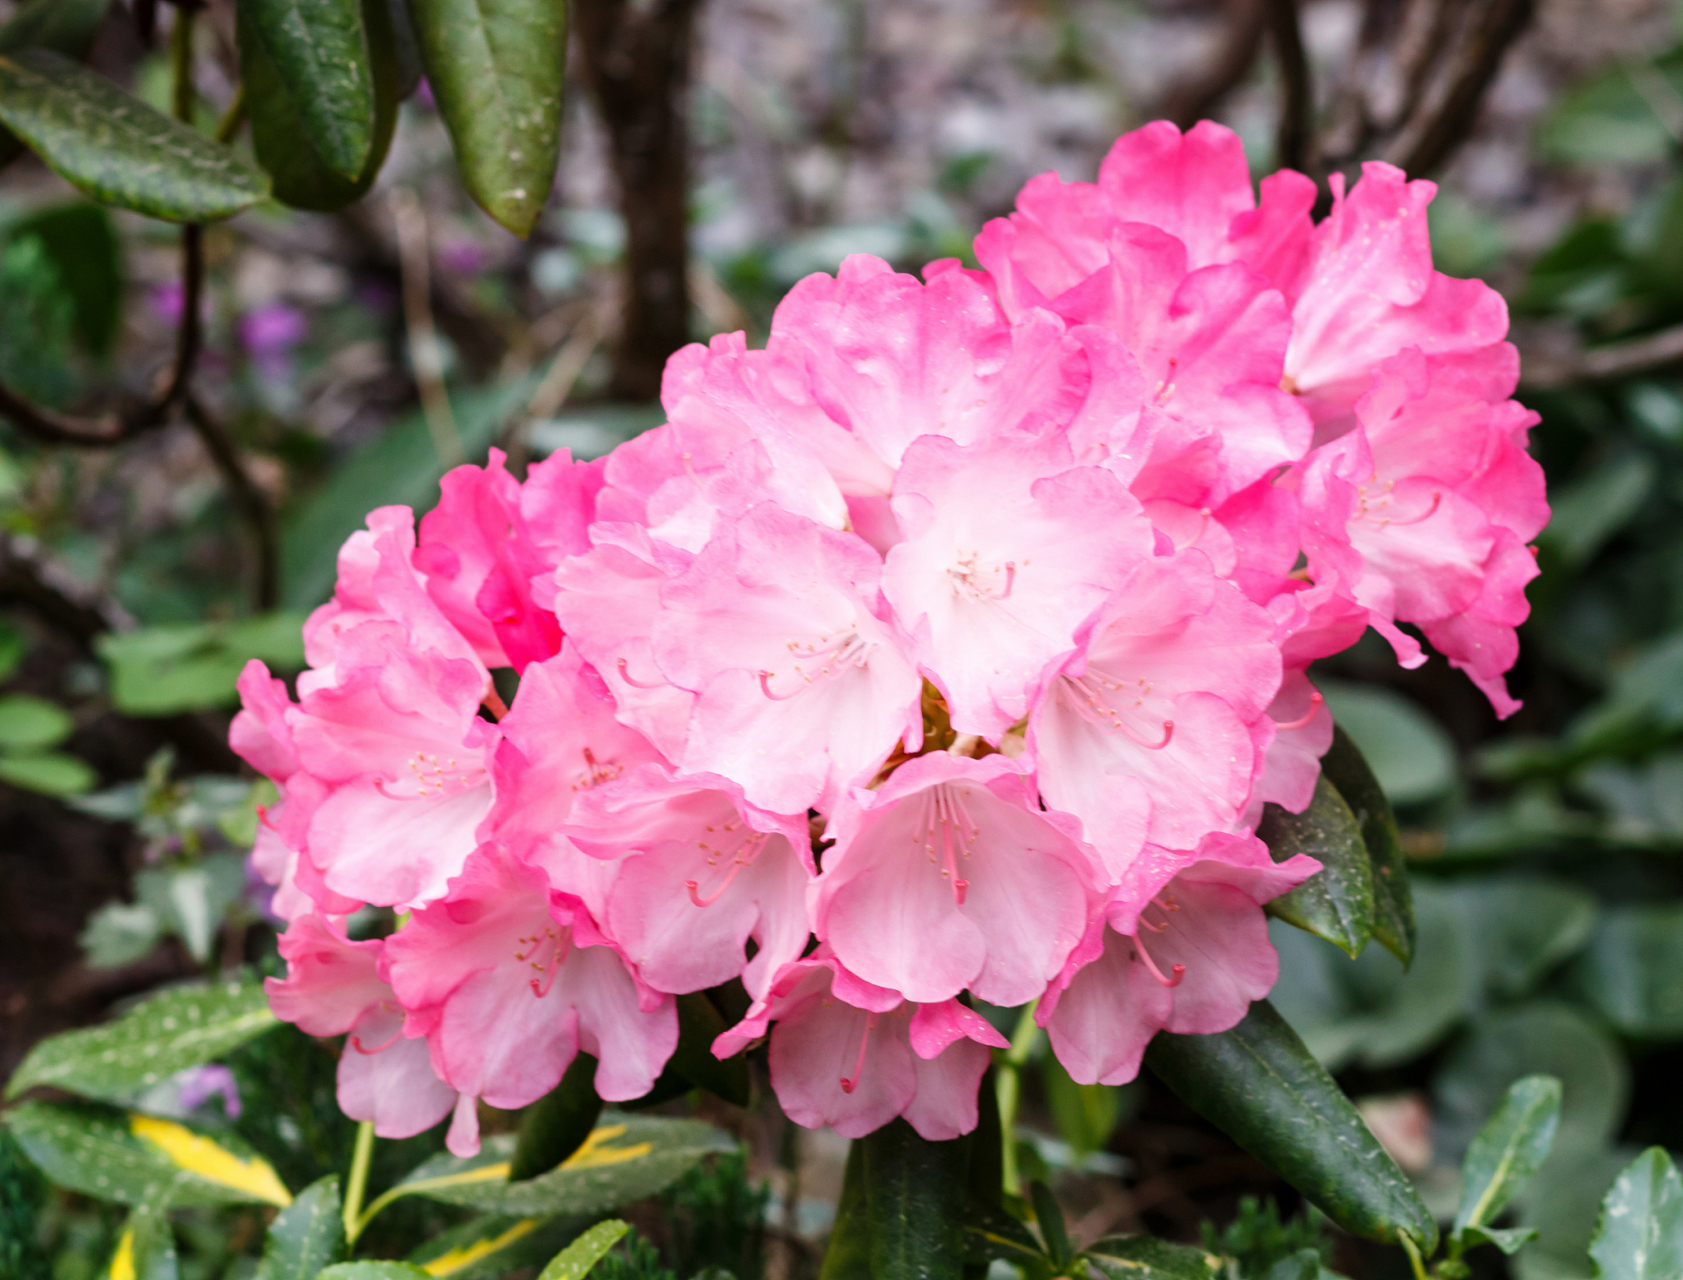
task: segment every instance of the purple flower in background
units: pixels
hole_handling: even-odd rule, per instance
[[[436,101],[428,80],[423,76],[417,83],[414,98],[427,108],[436,108]]]
[[[178,281],[169,281],[155,286],[151,289],[148,299],[148,305],[154,316],[172,325],[179,323],[183,308],[183,285]]]
[[[189,1111],[196,1109],[214,1095],[221,1095],[225,1117],[231,1120],[240,1117],[242,1106],[237,1084],[232,1072],[226,1065],[210,1064],[186,1069],[176,1075],[179,1100],[182,1107]]]
[[[252,309],[241,319],[239,327],[240,339],[261,374],[273,380],[284,380],[290,372],[290,351],[308,334],[308,320],[302,312],[285,304],[271,303]]]
[[[438,250],[438,261],[444,271],[454,274],[474,274],[484,269],[487,256],[484,247],[476,241],[459,237],[445,244]]]

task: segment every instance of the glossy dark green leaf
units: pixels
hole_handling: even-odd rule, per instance
[[[359,199],[371,187],[388,152],[396,118],[398,98],[398,73],[388,0],[331,0],[335,8],[347,2],[358,12],[358,39],[366,48],[371,111],[368,137],[357,169],[343,170],[310,145],[304,103],[294,90],[270,41],[258,30],[261,6],[308,9],[303,0],[242,0],[237,12],[241,63],[256,158],[272,179],[274,197],[294,207],[323,212],[335,211]]]
[[[1373,937],[1407,966],[1412,960],[1417,924],[1411,889],[1391,803],[1360,750],[1342,727],[1336,727],[1331,747],[1321,760],[1322,771],[1346,802],[1358,822],[1369,857],[1374,899]]]
[[[966,1198],[968,1144],[964,1138],[937,1143],[921,1138],[906,1120],[898,1118],[855,1142],[863,1146],[866,1238],[871,1280],[958,1280],[962,1272],[963,1246],[960,1224]]]
[[[8,235],[13,240],[34,236],[42,245],[57,274],[59,282],[73,303],[73,323],[76,337],[89,354],[99,358],[109,354],[120,328],[124,282],[122,252],[109,213],[102,207],[82,200],[44,208],[9,225]]]
[[[1360,824],[1335,786],[1324,775],[1318,778],[1313,799],[1304,813],[1294,814],[1276,805],[1267,805],[1257,832],[1277,862],[1298,854],[1307,854],[1322,862],[1322,869],[1291,892],[1273,899],[1266,908],[1271,915],[1334,943],[1353,956],[1359,954],[1373,935],[1375,910],[1373,876]]]
[[[262,985],[254,980],[213,984],[193,984],[163,991],[108,1024],[60,1034],[39,1042],[9,1080],[5,1095],[10,1098],[36,1085],[47,1085],[95,1098],[123,1100],[182,1069],[212,1061],[277,1025]]]
[[[553,1258],[540,1273],[538,1280],[581,1280],[630,1230],[629,1224],[618,1220],[610,1220],[597,1224],[586,1231]]]
[[[862,1141],[854,1140],[849,1145],[841,1194],[819,1275],[819,1280],[871,1280],[865,1181],[865,1161]]]
[[[29,48],[47,49],[79,62],[86,59],[111,0],[27,0],[0,29],[0,56]],[[0,129],[0,168],[9,163],[24,151],[24,144],[7,130]]]
[[[502,226],[522,237],[530,233],[550,194],[558,161],[567,22],[564,0],[409,0],[429,84],[452,139],[468,193]]]
[[[1055,1268],[1061,1272],[1067,1270],[1074,1257],[1061,1207],[1045,1182],[1037,1179],[1030,1184],[1030,1200],[1046,1251]]]
[[[579,1051],[554,1090],[528,1107],[523,1115],[509,1175],[510,1182],[524,1181],[554,1169],[580,1148],[594,1129],[602,1108],[602,1102],[595,1089],[596,1057]]]
[[[541,1267],[580,1233],[585,1221],[570,1217],[525,1217],[490,1213],[439,1233],[415,1250],[404,1260],[425,1270],[430,1276],[452,1280],[492,1280],[524,1269]]]
[[[1498,1228],[1479,1226],[1468,1226],[1463,1233],[1469,1247],[1484,1244],[1494,1245],[1507,1255],[1512,1256],[1527,1243],[1537,1238],[1539,1233],[1535,1227]]]
[[[345,1237],[338,1177],[329,1175],[307,1188],[271,1222],[265,1241],[263,1256],[256,1273],[256,1280],[313,1280],[322,1269],[338,1261],[345,1250]]]
[[[1221,1259],[1201,1248],[1175,1244],[1149,1236],[1125,1236],[1102,1239],[1081,1255],[1109,1280],[1214,1280],[1220,1273]]]
[[[1653,1146],[1622,1173],[1603,1202],[1601,1217],[1589,1251],[1601,1280],[1672,1280],[1683,1275],[1683,1182],[1665,1149]]]
[[[361,0],[238,0],[241,43],[254,39],[274,69],[279,90],[291,104],[301,131],[293,143],[308,146],[329,171],[352,183],[362,174],[372,149],[375,132],[375,86],[368,37],[364,30]]]
[[[208,1135],[175,1122],[90,1104],[53,1104],[26,1102],[4,1113],[4,1122],[29,1158],[57,1185],[102,1200],[134,1206],[152,1201],[181,1205],[264,1203],[286,1206],[292,1199],[270,1166],[229,1134]]]
[[[1463,1164],[1463,1187],[1453,1230],[1489,1226],[1537,1170],[1552,1148],[1560,1116],[1562,1089],[1560,1081],[1550,1076],[1531,1075],[1511,1084],[1500,1107],[1474,1138]]]
[[[1437,1244],[1437,1225],[1410,1182],[1369,1131],[1352,1104],[1273,1007],[1264,1000],[1253,1004],[1244,1021],[1229,1031],[1213,1035],[1158,1035],[1147,1050],[1145,1062],[1177,1095],[1275,1170],[1338,1224],[1354,1234],[1386,1242],[1408,1233],[1429,1253]]]
[[[402,1192],[482,1211],[537,1217],[563,1213],[582,1216],[605,1212],[663,1190],[707,1155],[736,1150],[734,1140],[711,1125],[695,1120],[607,1113],[584,1145],[559,1168],[526,1181],[508,1182],[516,1136],[501,1134],[486,1140],[479,1156],[465,1160],[445,1155],[426,1162],[398,1184]]]
[[[746,1106],[749,1100],[750,1083],[746,1057],[743,1053],[722,1061],[713,1055],[712,1046],[716,1038],[728,1029],[726,1021],[705,993],[695,992],[676,997],[680,1023],[680,1038],[671,1060],[671,1066],[694,1084],[737,1106]]]
[[[92,198],[156,218],[183,223],[227,218],[260,201],[270,193],[268,177],[240,160],[233,151],[149,107],[104,78],[59,55],[38,49],[0,57],[0,121],[26,142],[53,169]]]
[[[973,1200],[966,1204],[963,1219],[963,1243],[966,1264],[985,1265],[997,1259],[1007,1260],[1030,1275],[1051,1274],[1051,1260],[1040,1243],[1024,1224],[1000,1208],[980,1205]]]
[[[1574,965],[1573,978],[1599,1011],[1625,1034],[1654,1039],[1673,1039],[1683,1035],[1683,940],[1683,905],[1668,903],[1608,908],[1602,914],[1587,946]]]

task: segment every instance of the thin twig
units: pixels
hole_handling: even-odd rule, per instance
[[[1410,137],[1402,139],[1395,150],[1400,166],[1412,176],[1424,176],[1439,169],[1472,132],[1484,95],[1495,78],[1506,51],[1528,25],[1534,10],[1534,0],[1489,0],[1463,47],[1461,57],[1438,107]]]
[[[235,503],[242,511],[252,530],[257,562],[255,602],[259,612],[273,609],[278,601],[278,547],[273,512],[267,496],[246,470],[235,444],[221,423],[210,414],[196,397],[189,396],[185,405],[185,415],[217,467]]]
[[[465,453],[451,408],[443,373],[442,349],[431,312],[430,253],[426,213],[420,201],[408,189],[395,188],[389,196],[398,240],[403,302],[410,359],[429,433],[440,460],[448,467],[465,462]]]
[[[1277,162],[1282,167],[1312,174],[1316,161],[1314,150],[1314,101],[1311,75],[1303,43],[1296,0],[1264,0],[1267,24],[1272,41],[1282,83],[1280,114],[1277,132]]]
[[[231,143],[244,123],[247,115],[247,90],[243,80],[236,87],[233,95],[215,130],[215,141],[225,145]]]
[[[1213,58],[1185,80],[1173,86],[1162,100],[1158,113],[1184,129],[1213,114],[1225,99],[1248,75],[1259,54],[1266,26],[1264,0],[1227,0],[1224,42]]]
[[[1535,389],[1555,388],[1581,382],[1608,381],[1651,371],[1683,362],[1683,324],[1636,338],[1607,344],[1563,356],[1527,352],[1522,362],[1524,386]]]

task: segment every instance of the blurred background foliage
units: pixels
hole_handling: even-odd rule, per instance
[[[1399,811],[1421,920],[1412,970],[1373,946],[1357,959],[1275,921],[1282,975],[1275,1002],[1361,1105],[1370,1125],[1443,1213],[1453,1212],[1466,1144],[1515,1078],[1541,1070],[1565,1084],[1556,1149],[1513,1212],[1540,1242],[1479,1272],[1545,1280],[1591,1276],[1586,1250],[1601,1194],[1642,1146],[1683,1141],[1683,523],[1683,52],[1677,9],[1662,1],[1285,0],[1311,78],[1296,131],[1274,0],[706,0],[692,15],[686,288],[690,337],[744,328],[759,342],[786,287],[858,250],[907,266],[956,255],[1035,171],[1087,178],[1117,132],[1156,115],[1212,115],[1240,130],[1259,176],[1285,158],[1324,174],[1384,155],[1441,181],[1431,232],[1442,270],[1487,276],[1509,299],[1553,507],[1513,688],[1526,707],[1506,724],[1441,660],[1405,673],[1374,636],[1314,673]],[[10,1071],[33,1042],[161,983],[246,962],[275,963],[264,894],[243,868],[263,796],[223,745],[239,667],[255,655],[283,673],[302,667],[298,617],[330,593],[337,547],[376,504],[431,505],[446,465],[503,446],[519,465],[561,447],[591,458],[661,419],[624,356],[626,225],[612,168],[614,121],[570,73],[557,188],[528,239],[514,239],[468,201],[426,86],[402,103],[387,164],[369,196],[332,215],[267,204],[206,232],[200,386],[273,514],[278,589],[260,600],[249,525],[193,431],[169,425],[113,450],[54,449],[0,423],[0,1025],[0,1069]],[[1141,1227],[1219,1247],[1259,1277],[1300,1248],[1322,1248],[1355,1277],[1397,1265],[1299,1215],[1295,1194],[1155,1085],[1083,1089],[1031,1044],[1017,1138],[1024,1177],[1050,1178],[1081,1237]],[[173,231],[91,203],[27,156],[0,177],[0,382],[48,409],[85,410],[147,387],[169,356],[183,304]],[[644,1278],[719,1264],[753,1280],[770,1237],[782,1275],[810,1271],[840,1188],[842,1143],[794,1131],[766,1106],[732,1117],[748,1163],[682,1186],[641,1220],[600,1274]],[[229,1064],[246,1108],[240,1132],[301,1186],[342,1152],[326,1054],[270,1036]],[[1400,66],[1453,67],[1482,38],[1467,14],[1513,19],[1472,102],[1415,121],[1393,104]],[[91,49],[91,66],[167,110],[169,6],[152,32],[114,4]],[[56,1192],[44,1228],[55,1280],[94,1275],[117,1219]],[[209,132],[239,81],[230,5],[215,0],[196,29],[198,115]],[[250,1274],[251,1254],[232,1217],[206,1212],[182,1231],[184,1278]],[[0,1140],[0,1218],[43,1192]]]

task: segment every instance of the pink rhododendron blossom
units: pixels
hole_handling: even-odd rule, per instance
[[[1084,1083],[1130,1080],[1155,1033],[1212,1034],[1235,1025],[1278,974],[1261,906],[1319,869],[1256,838],[1267,804],[1301,813],[1313,801],[1334,726],[1310,665],[1377,630],[1410,667],[1436,649],[1508,714],[1518,705],[1506,687],[1547,508],[1499,296],[1434,271],[1424,215],[1436,188],[1375,163],[1315,223],[1316,184],[1288,171],[1252,184],[1239,137],[1221,126],[1154,123],[1118,139],[1090,184],[1037,176],[975,242],[979,271],[945,259],[912,276],[865,255],[797,283],[777,308],[764,350],[731,333],[673,354],[661,385],[667,422],[587,464],[561,453],[516,473],[502,454],[446,474],[435,509],[378,508],[340,550],[335,594],[304,625],[307,668],[290,688],[255,662],[241,675],[231,745],[280,792],[261,818],[251,869],[273,887],[288,975],[268,986],[275,1011],[313,1035],[341,1036],[340,1105],[394,1137],[451,1119],[449,1149],[478,1150],[478,1106],[523,1107],[551,1091],[580,1051],[595,1056],[598,1095],[623,1102],[648,1095],[678,1044],[677,996],[752,1003],[714,1053],[764,1052],[785,1114],[854,1137],[901,1117],[931,1141],[970,1132],[996,1029],[970,1005],[1030,1006],[1070,1076]],[[367,941],[346,935],[350,915],[377,920]]]

